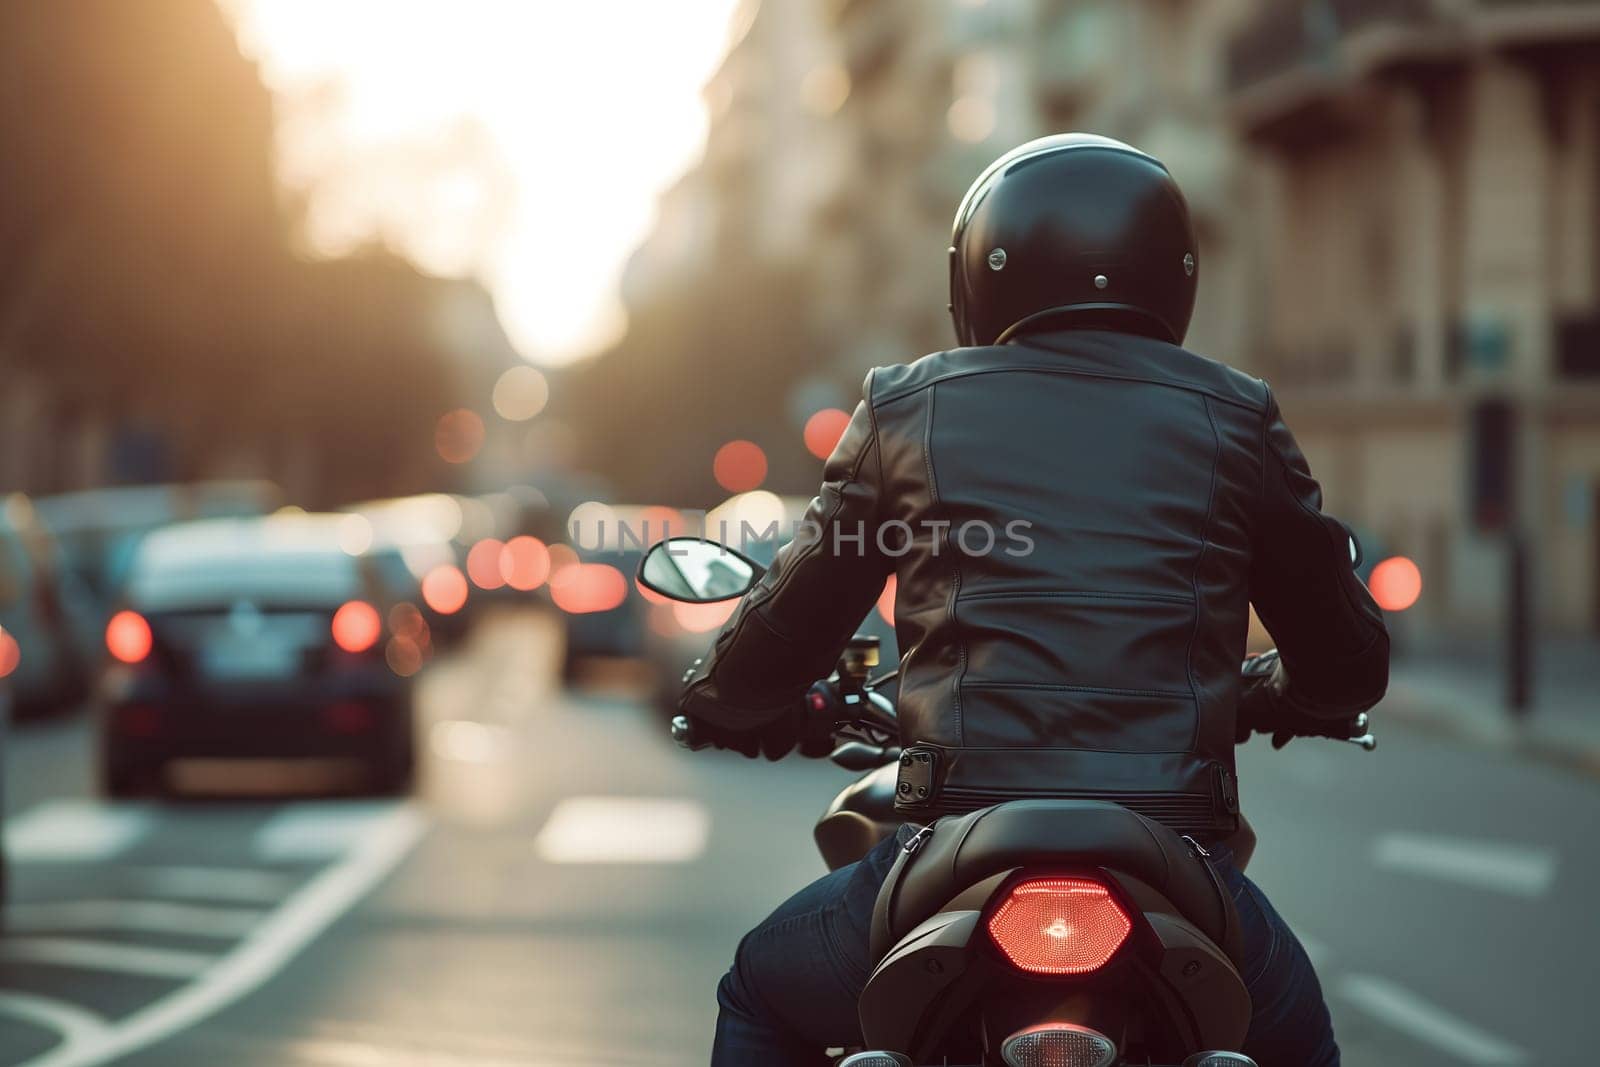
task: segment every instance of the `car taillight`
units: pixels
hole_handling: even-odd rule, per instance
[[[120,662],[130,665],[140,663],[149,656],[153,646],[153,635],[148,622],[135,611],[124,610],[115,614],[108,622],[105,634],[106,646],[111,655]]]
[[[371,649],[380,639],[382,628],[382,621],[377,609],[364,601],[348,601],[335,612],[331,622],[332,637],[339,648],[350,653],[360,653]]]
[[[987,923],[991,939],[1012,964],[1026,972],[1051,975],[1078,975],[1092,972],[1107,964],[1126,940],[1133,926],[1130,918],[1104,884],[1086,878],[1030,878],[1015,885]]]

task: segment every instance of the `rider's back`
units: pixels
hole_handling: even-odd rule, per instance
[[[878,523],[906,522],[917,536],[898,561],[897,626],[904,655],[900,707],[905,741],[933,754],[927,797],[921,769],[901,800],[908,813],[968,810],[1014,796],[1106,796],[1189,833],[1212,835],[1233,830],[1238,806],[1232,781],[1233,711],[1247,628],[1251,547],[1263,479],[1263,452],[1270,399],[1265,383],[1176,346],[1126,333],[1062,329],[998,346],[959,349],[875,372],[868,387],[883,472]]]

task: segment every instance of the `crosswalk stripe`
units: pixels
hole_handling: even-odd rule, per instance
[[[534,842],[539,855],[547,862],[565,864],[616,864],[683,863],[696,859],[704,852],[709,835],[710,817],[703,805],[687,799],[581,796],[560,801]]]
[[[1557,861],[1553,850],[1491,841],[1426,834],[1395,832],[1380,836],[1375,844],[1373,861],[1378,868],[1405,872],[1523,897],[1540,897],[1548,891],[1556,875]]]
[[[1528,1057],[1523,1050],[1427,1002],[1394,982],[1374,976],[1352,974],[1342,978],[1337,987],[1341,996],[1364,1012],[1414,1039],[1444,1052],[1456,1060],[1475,1065],[1511,1065],[1525,1063]]]
[[[46,964],[89,970],[132,974],[152,977],[186,979],[199,975],[215,962],[216,957],[206,953],[151,948],[114,942],[40,937],[8,937],[0,942],[0,959],[8,962]]]
[[[369,832],[372,827],[396,809],[394,801],[366,802],[335,802],[289,805],[267,820],[254,835],[251,849],[257,858],[266,862],[318,862],[336,858],[346,853]]]
[[[58,800],[42,804],[7,821],[5,828],[5,847],[9,858],[16,862],[89,862],[106,860],[127,851],[149,831],[153,821],[151,813],[146,808],[107,805],[84,800]]]
[[[8,932],[27,932],[74,930],[132,930],[223,938],[245,936],[267,913],[257,909],[211,907],[146,900],[76,900],[58,902],[14,904],[7,909],[5,923]]]

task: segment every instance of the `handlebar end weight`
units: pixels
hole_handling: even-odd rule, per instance
[[[670,734],[672,739],[678,746],[688,749],[693,749],[695,744],[693,727],[686,716],[679,715],[673,718],[670,725]]]

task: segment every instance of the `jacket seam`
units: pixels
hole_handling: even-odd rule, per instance
[[[935,411],[936,383],[930,383],[927,393],[923,445],[923,453],[930,500],[930,510],[937,515],[942,510],[932,452],[932,442]],[[967,664],[967,654],[965,643],[956,637],[959,665],[952,682],[952,705],[954,716],[954,731],[959,745],[964,738],[964,725],[962,703],[962,687]],[[961,633],[957,612],[961,583],[961,570],[957,555],[951,552],[951,587],[947,597],[946,611],[951,635],[957,635]],[[945,536],[949,537],[948,526]]]
[[[1192,383],[1139,375],[1111,373],[1064,367],[1029,364],[1009,364],[1004,366],[965,368],[945,372],[927,381],[887,392],[880,403],[888,404],[923,390],[929,390],[943,382],[964,377],[996,373],[1026,372],[1147,384],[1200,394],[1230,405],[1259,413],[1259,409],[1246,399],[1227,396],[1209,387]]]
[[[960,598],[965,601],[996,599],[1079,599],[1186,604],[1194,604],[1194,598],[1172,594],[1091,592],[1082,591],[998,591],[994,592],[968,592]]]
[[[1142,689],[1102,686],[1047,683],[1013,682],[976,680],[966,683],[969,688],[993,690],[1014,690],[1075,692],[1135,696],[1193,698],[1192,691],[1184,690]]]
[[[880,430],[873,393],[876,373],[876,367],[868,370],[864,389],[867,410],[873,441],[877,454],[878,482],[878,495],[882,493],[886,484],[885,480],[880,442]]]
[[[1201,724],[1201,701],[1194,673],[1193,655],[1203,622],[1203,607],[1199,592],[1199,578],[1209,541],[1209,536],[1215,509],[1217,472],[1221,456],[1221,440],[1209,402],[1203,394],[1201,400],[1213,438],[1214,444],[1206,517],[1201,530],[1200,546],[1196,556],[1192,577],[1194,624],[1186,651],[1185,664],[1195,715],[1190,749],[1198,749]]]

